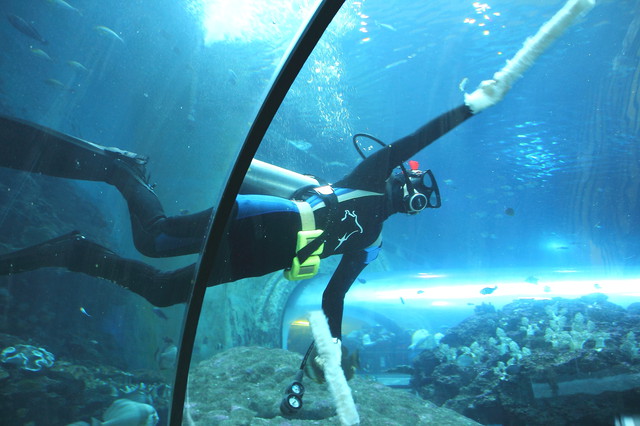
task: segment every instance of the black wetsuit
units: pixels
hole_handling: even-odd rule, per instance
[[[108,182],[117,187],[128,203],[135,244],[140,252],[151,257],[175,256],[199,252],[213,209],[191,215],[166,217],[157,198],[133,164],[144,162],[135,155],[88,143],[34,124],[0,116],[0,166],[68,178]],[[382,225],[388,216],[398,211],[385,195],[387,182],[394,168],[471,116],[469,108],[463,105],[441,115],[413,133],[379,150],[363,161],[348,175],[332,185],[338,202],[331,205],[324,197],[310,193],[301,200],[311,206],[317,229],[326,230],[322,259],[339,253],[343,256],[323,294],[322,307],[328,318],[332,335],[340,338],[344,296],[365,266],[376,257],[381,244]],[[210,281],[211,286],[244,278],[255,277],[290,267],[296,252],[297,235],[302,223],[298,206],[294,201],[271,196],[257,195],[238,195],[227,230],[227,234]],[[87,240],[77,233],[40,246],[37,252],[27,249],[0,257],[0,274],[16,273],[47,266],[58,266],[110,280],[139,294],[157,306],[167,306],[184,302],[188,299],[195,270],[194,265],[168,272],[160,271],[142,262],[123,258],[105,248]]]

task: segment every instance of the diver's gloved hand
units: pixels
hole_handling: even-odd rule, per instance
[[[315,345],[304,368],[305,374],[311,379],[321,384],[326,381],[324,373],[324,360],[317,351]],[[335,343],[341,345],[341,350],[342,354],[341,361],[341,366],[347,381],[354,377],[356,370],[360,367],[358,350],[350,354],[348,349],[339,340]]]
[[[487,108],[496,104],[502,100],[510,88],[510,85],[506,79],[494,79],[482,81],[476,90],[469,94],[465,94],[465,103],[475,115]]]

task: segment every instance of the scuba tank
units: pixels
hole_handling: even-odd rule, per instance
[[[321,185],[314,177],[301,174],[255,159],[253,159],[245,177],[239,192],[241,194],[249,194],[268,195],[275,196],[287,199],[292,199],[296,193],[302,188],[311,186],[316,187]]]

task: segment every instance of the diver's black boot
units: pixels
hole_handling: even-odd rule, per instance
[[[73,231],[68,234],[40,243],[33,246],[10,253],[0,255],[0,275],[9,275],[33,270],[45,267],[67,267],[78,253],[79,243],[86,238],[77,231]]]

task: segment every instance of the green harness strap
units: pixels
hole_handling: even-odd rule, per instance
[[[324,249],[324,243],[330,236],[331,225],[337,214],[338,206],[338,199],[331,186],[327,185],[321,187],[313,188],[315,192],[323,201],[328,210],[327,213],[327,223],[329,230],[325,230],[315,229],[315,219],[311,208],[308,203],[302,202],[297,204],[300,212],[302,225],[302,230],[298,232],[296,248],[296,255],[293,260],[291,268],[284,270],[284,277],[289,280],[300,280],[310,278],[316,275],[319,270],[320,260],[320,256]]]

